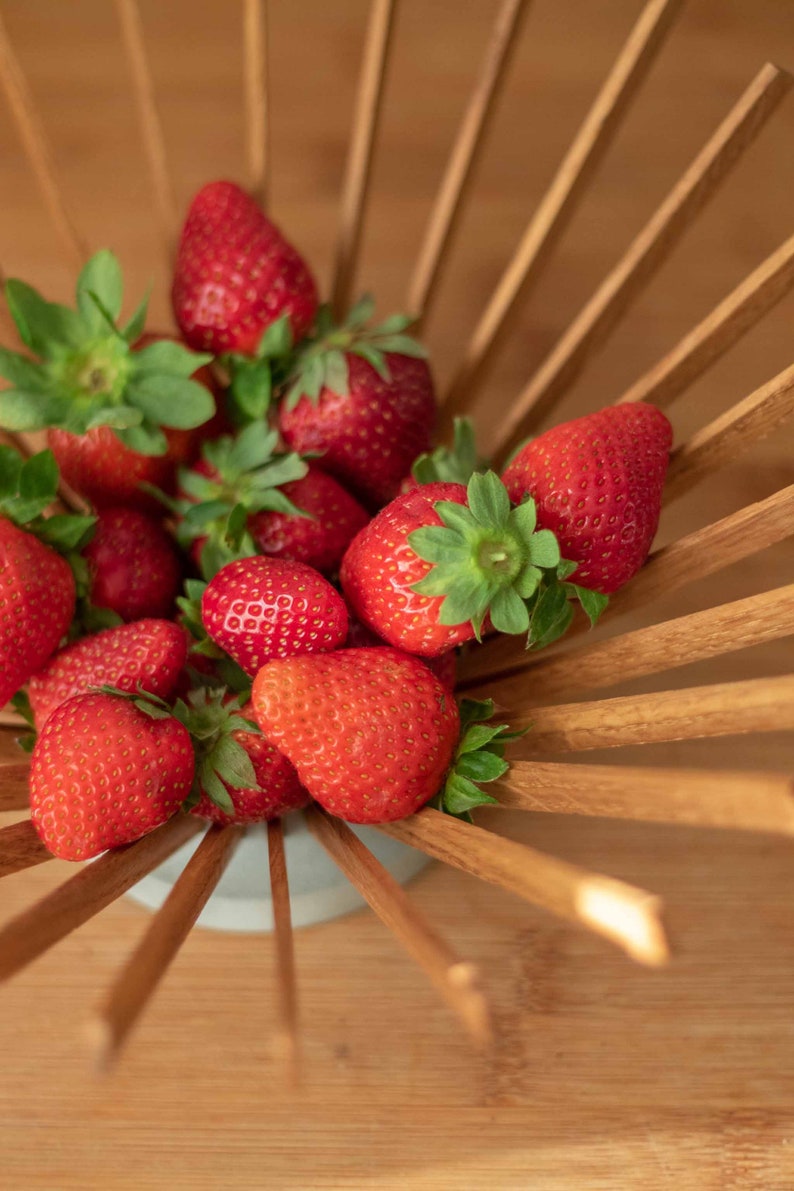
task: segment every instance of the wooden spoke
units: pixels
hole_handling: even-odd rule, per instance
[[[533,215],[510,263],[488,303],[446,396],[443,413],[448,421],[468,405],[497,349],[512,325],[512,315],[533,284],[568,224],[597,166],[607,150],[664,40],[680,8],[680,0],[650,0],[646,5],[565,156],[552,182]]]
[[[380,826],[380,830],[445,862],[519,895],[532,903],[596,932],[620,946],[635,960],[653,966],[664,964],[670,955],[660,916],[661,906],[656,897],[621,881],[590,872],[521,844],[426,807],[409,818]]]
[[[491,1039],[490,1016],[486,1000],[480,990],[476,970],[471,964],[463,962],[426,921],[404,890],[344,822],[329,816],[318,807],[312,807],[306,811],[307,822],[312,832],[344,873],[427,976],[450,1007],[458,1016],[476,1045],[485,1047]]]
[[[129,1034],[182,945],[220,879],[243,832],[242,828],[233,824],[223,826],[214,824],[210,827],[129,959],[118,974],[89,1027],[95,1045],[98,1065],[106,1069],[115,1061]]]
[[[388,61],[396,0],[372,0],[361,75],[345,174],[332,289],[332,307],[337,318],[346,313],[354,283],[368,194],[374,145],[381,106],[386,68]]]
[[[38,865],[52,859],[52,854],[40,839],[31,821],[25,820],[15,824],[0,828],[0,877],[7,876],[24,869]]]
[[[80,870],[63,884],[0,928],[0,980],[5,980],[110,904],[161,863],[199,829],[199,820],[192,816],[179,815],[160,828],[132,844],[106,853]]]
[[[409,286],[406,307],[419,325],[428,316],[468,190],[472,172],[481,151],[498,97],[505,80],[511,56],[529,0],[503,0],[495,22],[478,77],[467,107],[440,186]]]
[[[547,415],[578,374],[595,348],[600,347],[673,249],[679,238],[713,195],[743,152],[750,146],[791,85],[792,76],[774,66],[766,64],[643,229],[576,318],[499,423],[499,433],[489,452],[503,458]]]
[[[243,29],[246,155],[250,190],[263,209],[267,206],[268,192],[269,146],[269,120],[267,74],[268,25],[266,0],[244,0]]]
[[[657,768],[516,761],[504,778],[488,786],[505,808],[560,814],[570,814],[755,831],[794,834],[794,778],[791,774],[753,773]]]
[[[30,767],[28,760],[6,764],[0,764],[0,813],[10,811],[25,809],[29,806],[28,780]]]
[[[295,1087],[299,1081],[300,1067],[300,1038],[297,987],[288,879],[284,843],[283,827],[280,818],[267,823],[270,883],[274,923],[274,930],[278,975],[278,1011],[281,1041],[285,1055],[289,1083]]]

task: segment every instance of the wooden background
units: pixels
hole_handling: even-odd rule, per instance
[[[501,828],[559,855],[646,886],[666,897],[677,956],[669,972],[642,971],[608,946],[465,877],[434,865],[412,887],[418,902],[465,956],[480,964],[496,1008],[499,1039],[492,1055],[474,1059],[445,1011],[370,913],[299,932],[297,943],[307,1059],[305,1084],[297,1095],[286,1092],[271,1037],[275,975],[270,939],[193,933],[110,1082],[92,1076],[82,1032],[87,1012],[145,927],[146,913],[125,901],[112,907],[0,991],[0,1189],[175,1188],[621,1188],[786,1189],[794,1185],[793,850],[785,839],[503,813]],[[497,417],[765,60],[794,69],[794,8],[783,0],[690,0],[486,389],[486,417]],[[534,0],[428,333],[439,379],[447,378],[468,332],[640,7],[639,0]],[[113,6],[98,0],[5,0],[1,7],[50,135],[68,200],[91,246],[112,245],[125,262],[132,298],[154,277],[153,309],[167,320],[166,278]],[[360,276],[385,312],[401,304],[432,196],[497,4],[403,0]],[[560,409],[566,415],[608,403],[792,231],[794,103],[790,97]],[[362,0],[272,0],[273,213],[327,281],[332,258],[333,229],[367,6]],[[218,0],[142,0],[141,6],[180,204],[211,176],[244,178],[238,7]],[[64,299],[73,284],[4,108],[0,104],[0,261],[5,269]],[[679,439],[792,362],[794,300],[786,300],[671,410]],[[788,431],[669,511],[662,537],[705,524],[792,481],[794,436]],[[653,619],[792,580],[791,547],[779,548],[653,608]],[[791,767],[791,742],[781,738],[649,747],[648,762]],[[788,643],[673,673],[665,685],[792,670]],[[56,862],[3,881],[0,912],[6,919],[63,878],[68,866]]]

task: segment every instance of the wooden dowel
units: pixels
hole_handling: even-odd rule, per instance
[[[788,293],[794,284],[794,236],[791,236],[698,324],[685,335],[676,346],[634,383],[621,397],[617,403],[648,401],[662,408],[666,407],[727,351]]]
[[[498,97],[505,80],[512,55],[529,0],[502,0],[480,70],[461,123],[434,205],[408,288],[406,308],[420,325],[429,315],[465,199],[468,193],[471,176],[483,146]]]
[[[688,491],[705,477],[734,460],[743,452],[784,424],[794,413],[794,365],[785,370],[696,433],[672,454],[665,484],[664,497],[666,503]]]
[[[28,784],[30,767],[29,760],[0,765],[0,813],[7,811],[26,809],[29,804],[29,795]]]
[[[372,160],[391,40],[396,0],[371,0],[370,16],[366,36],[364,55],[343,186],[331,300],[335,316],[340,319],[348,308],[354,283],[368,194]]]
[[[426,807],[416,814],[400,821],[381,825],[380,830],[453,866],[517,894],[534,904],[596,932],[621,947],[636,961],[653,966],[663,965],[669,959],[669,950],[661,920],[661,906],[658,898],[621,881],[593,873],[514,841]]]
[[[590,179],[607,150],[658,52],[680,8],[680,0],[650,0],[645,6],[525,231],[513,257],[486,306],[447,393],[443,413],[449,421],[469,404],[495,353],[511,328],[515,311],[535,281],[571,219]]]
[[[508,707],[530,703],[544,704],[562,696],[571,696],[620,684],[642,676],[666,672],[685,665],[745,649],[794,634],[794,583],[614,637],[590,646],[582,645],[550,658],[530,654],[522,670],[501,680],[487,682],[471,692],[475,698],[492,697],[499,705]]]
[[[146,51],[142,22],[137,0],[116,0],[116,9],[121,28],[123,42],[129,65],[144,151],[150,173],[169,266],[172,261],[174,236],[177,223],[177,207],[169,169],[162,123],[157,103],[150,65]]]
[[[4,708],[0,709],[0,727],[5,727],[18,729],[26,726],[24,719],[11,707],[9,706]]]
[[[266,208],[268,197],[269,141],[269,118],[267,76],[268,29],[266,0],[244,0],[243,23],[243,41],[246,156],[250,191],[262,208]]]
[[[0,17],[0,84],[3,88],[26,155],[34,174],[60,240],[71,262],[80,267],[88,255],[83,241],[68,211],[61,189],[53,156],[25,76],[10,40],[6,26]]]
[[[0,828],[0,878],[53,859],[52,854],[39,837],[30,819]]]
[[[300,1073],[300,1036],[297,987],[289,889],[284,842],[283,826],[280,818],[268,822],[267,831],[270,883],[274,923],[274,933],[278,978],[278,1014],[281,1044],[284,1052],[289,1083],[293,1087],[298,1084]]]
[[[81,869],[64,883],[0,928],[0,980],[5,980],[110,904],[161,863],[198,830],[201,822],[194,816],[180,814],[158,829],[132,844],[106,853]]]
[[[220,879],[243,832],[242,828],[234,824],[224,826],[212,824],[135,949],[119,972],[89,1025],[89,1033],[93,1042],[98,1066],[106,1070],[117,1058],[129,1034],[185,940]]]
[[[488,787],[505,808],[560,814],[570,814],[787,834],[794,835],[794,779],[791,774],[574,764],[549,762],[515,761],[506,776]]]
[[[515,728],[531,727],[529,732],[513,745],[514,756],[526,759],[538,754],[607,748],[757,732],[794,730],[794,674],[767,678],[745,680],[562,705],[511,709],[506,716]]]
[[[769,63],[763,68],[631,245],[566,331],[502,419],[494,423],[498,430],[494,443],[484,445],[485,452],[503,458],[545,417],[577,376],[596,347],[600,347],[676,245],[682,235],[753,141],[790,87],[793,77]]]
[[[311,807],[305,813],[309,828],[342,871],[431,981],[439,993],[459,1018],[476,1046],[485,1047],[491,1040],[490,1014],[487,1003],[479,987],[476,969],[470,964],[462,962],[456,954],[425,920],[405,891],[345,823],[329,816],[318,807]]]

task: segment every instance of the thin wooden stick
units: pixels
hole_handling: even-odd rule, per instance
[[[106,853],[80,870],[71,878],[0,928],[0,981],[7,979],[110,904],[161,863],[198,830],[201,822],[194,816],[180,814],[158,829],[132,844]]]
[[[81,266],[87,257],[86,247],[69,213],[58,181],[55,163],[43,126],[37,111],[25,76],[10,40],[6,26],[0,17],[0,84],[3,88],[29,163],[33,171],[60,240],[68,256],[74,264]]]
[[[10,706],[0,710],[0,727],[21,728],[26,726],[23,718],[14,710]]]
[[[514,756],[529,758],[542,753],[575,751],[758,732],[794,730],[794,674],[686,688],[554,706],[517,708],[506,716],[515,728],[531,728],[530,732],[513,745]]]
[[[734,460],[743,452],[784,424],[794,413],[794,365],[779,374],[696,433],[672,454],[665,484],[664,499],[668,502],[687,492],[705,477]]]
[[[300,1037],[297,986],[288,878],[284,845],[283,825],[279,818],[268,822],[267,827],[270,885],[273,910],[274,930],[278,976],[278,1012],[281,1040],[286,1060],[288,1080],[292,1087],[298,1086],[300,1075]]]
[[[155,195],[157,209],[169,262],[173,253],[173,239],[177,222],[177,207],[168,163],[161,117],[158,109],[150,65],[146,51],[142,22],[137,0],[116,0],[116,8],[131,75],[143,144]]]
[[[669,949],[660,917],[661,906],[658,898],[624,882],[590,872],[524,845],[426,807],[416,814],[400,821],[381,825],[380,830],[451,865],[517,894],[534,904],[596,932],[620,946],[636,961],[652,966],[663,965],[669,959]]]
[[[573,764],[514,761],[508,775],[488,787],[505,808],[559,814],[570,814],[776,833],[794,835],[794,779],[791,774]]]
[[[268,197],[269,141],[269,119],[267,73],[268,27],[267,14],[267,0],[244,0],[243,35],[246,152],[250,191],[264,210]]]
[[[0,878],[50,860],[54,857],[41,840],[30,820],[24,820],[15,824],[0,828]]]
[[[558,656],[547,658],[530,654],[522,670],[500,681],[490,681],[472,691],[473,697],[492,698],[500,705],[507,707],[529,703],[545,704],[554,699],[621,684],[642,676],[666,672],[685,665],[745,649],[794,634],[794,583],[614,637],[593,645],[581,645]]]
[[[309,828],[332,858],[426,975],[465,1027],[476,1046],[485,1047],[491,1040],[490,1014],[487,1003],[479,987],[477,972],[473,965],[463,962],[427,922],[400,885],[348,827],[340,820],[331,818],[317,806],[305,811]]]
[[[29,794],[28,785],[30,766],[28,760],[0,765],[0,812],[11,811],[26,809],[29,805]]]
[[[636,23],[525,231],[512,260],[502,276],[481,317],[445,398],[444,415],[448,420],[469,404],[495,353],[511,327],[516,309],[535,281],[571,219],[591,177],[605,154],[677,15],[680,5],[679,0],[649,0]]]
[[[106,1070],[115,1062],[129,1034],[185,940],[220,879],[244,830],[234,823],[224,826],[213,824],[175,883],[162,907],[158,910],[138,945],[120,971],[89,1024],[89,1034],[94,1045],[97,1065]]]
[[[791,236],[698,324],[685,335],[676,346],[642,376],[622,395],[617,404],[646,400],[664,409],[728,350],[789,292],[794,284],[794,236]]]
[[[472,174],[484,143],[496,103],[507,74],[509,64],[528,5],[528,0],[503,0],[495,21],[492,34],[473,90],[462,121],[435,201],[409,286],[406,307],[419,325],[428,318],[468,190]]]
[[[378,122],[391,40],[396,0],[372,0],[360,81],[344,181],[332,290],[332,307],[337,318],[342,317],[348,307],[355,278],[369,186],[375,138]]]
[[[515,447],[551,409],[577,376],[596,347],[600,347],[667,257],[683,234],[755,138],[790,87],[793,77],[769,63],[763,68],[631,245],[566,331],[498,425],[498,435],[490,453],[502,457]]]

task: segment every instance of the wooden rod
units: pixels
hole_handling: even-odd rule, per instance
[[[12,44],[5,24],[0,16],[0,84],[3,88],[25,152],[62,245],[73,264],[81,267],[88,254],[84,243],[69,213],[58,179],[54,158],[25,76]]]
[[[166,249],[167,260],[172,263],[175,231],[177,226],[177,207],[168,163],[161,117],[158,108],[150,65],[146,50],[141,16],[137,0],[116,0],[116,8],[131,76],[143,145],[154,191],[157,210]]]
[[[769,63],[764,66],[737,103],[573,322],[498,424],[498,434],[488,453],[504,457],[547,415],[580,372],[591,353],[603,343],[670,253],[686,230],[754,140],[791,85],[792,76]]]
[[[789,238],[698,324],[681,339],[678,344],[641,377],[622,395],[617,404],[646,400],[664,409],[728,350],[789,292],[794,284],[794,235]]]
[[[378,124],[390,47],[396,0],[372,0],[361,74],[343,186],[331,301],[335,316],[341,319],[349,306],[355,277],[368,195],[375,139]]]
[[[0,813],[10,811],[25,809],[29,806],[29,793],[28,784],[30,767],[29,760],[0,765]]]
[[[502,0],[476,82],[463,117],[434,205],[408,288],[406,307],[420,326],[429,316],[464,203],[467,197],[474,168],[479,158],[496,104],[503,85],[529,0]]]
[[[532,903],[600,934],[624,949],[634,960],[653,966],[663,965],[669,959],[669,949],[661,920],[661,906],[658,898],[626,883],[588,871],[519,843],[426,807],[416,814],[397,822],[380,825],[380,830],[449,864],[519,895]]]
[[[285,1057],[289,1084],[294,1087],[299,1083],[300,1071],[300,1034],[296,972],[288,877],[284,844],[283,824],[279,818],[268,822],[267,827],[270,884],[274,922],[274,935],[278,976],[278,1005],[279,1035]]]
[[[474,1044],[484,1048],[491,1040],[490,1014],[487,1003],[479,987],[477,972],[473,965],[463,962],[427,922],[404,890],[344,822],[329,816],[317,806],[311,806],[305,813],[309,828],[339,867],[426,975],[467,1030]]]
[[[794,674],[701,686],[563,705],[511,709],[507,717],[515,728],[532,728],[529,732],[512,746],[513,755],[525,759],[540,754],[616,747],[729,735],[794,729]]]
[[[31,821],[29,819],[0,828],[0,878],[53,859],[52,854],[39,837]]]
[[[109,905],[162,862],[197,831],[201,823],[196,817],[180,814],[153,832],[132,844],[106,853],[80,870],[71,878],[0,928],[0,981],[8,978]]]
[[[223,825],[212,824],[135,949],[120,971],[89,1024],[89,1035],[94,1045],[97,1065],[106,1070],[114,1063],[131,1031],[188,935],[219,881],[244,830],[236,824]]]
[[[246,154],[250,191],[263,209],[268,205],[268,177],[270,150],[269,137],[268,74],[268,17],[266,0],[244,0],[243,23],[243,44]]]
[[[531,288],[571,219],[591,177],[605,154],[678,13],[681,0],[649,0],[629,36],[527,227],[513,257],[486,306],[446,395],[443,412],[448,421],[470,404],[496,352],[511,328],[516,310]]]
[[[570,814],[787,834],[794,835],[794,778],[792,774],[574,764],[549,762],[513,761],[508,775],[488,787],[505,808],[559,814]]]

